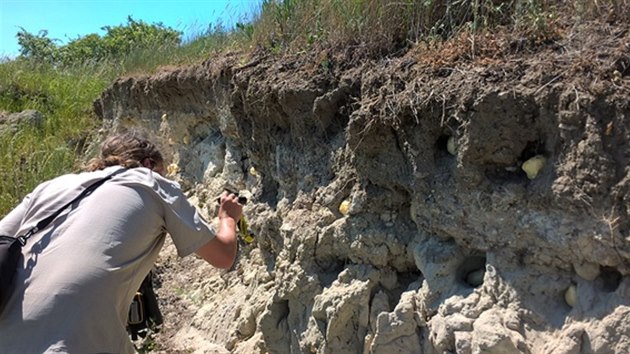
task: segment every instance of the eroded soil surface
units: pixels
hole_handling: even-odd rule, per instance
[[[231,271],[218,271],[193,257],[178,260],[171,246],[165,247],[158,265],[159,295],[166,320],[162,330],[154,339],[153,352],[278,353],[625,353],[630,347],[630,192],[630,32],[627,24],[609,22],[559,26],[537,40],[508,33],[465,35],[441,45],[419,45],[386,58],[362,57],[358,49],[330,50],[281,57],[258,53],[249,56],[233,53],[210,59],[201,65],[160,72],[149,77],[119,78],[94,105],[109,130],[141,125],[162,139],[174,163],[170,169],[198,206],[212,218],[215,198],[226,185],[249,195],[251,201],[244,210],[257,239],[253,245],[242,244],[238,262]]]

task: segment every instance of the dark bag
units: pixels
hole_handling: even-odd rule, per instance
[[[14,285],[14,280],[17,267],[22,256],[21,248],[22,244],[18,238],[7,236],[0,236],[0,313],[1,313],[12,292]]]
[[[145,278],[133,299],[129,309],[127,330],[133,340],[137,340],[138,337],[145,338],[151,329],[152,332],[159,332],[159,327],[163,322],[163,318],[161,313],[156,295],[153,288],[152,273],[151,271]]]
[[[3,310],[13,291],[16,272],[22,255],[22,248],[31,236],[40,230],[45,228],[51,222],[65,209],[77,201],[92,193],[92,192],[115,174],[121,171],[120,170],[97,181],[82,191],[78,196],[51,215],[44,219],[38,222],[36,226],[32,228],[23,235],[15,237],[9,236],[0,236],[0,314]]]

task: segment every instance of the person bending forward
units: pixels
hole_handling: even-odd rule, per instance
[[[168,233],[171,237],[179,256],[184,257],[194,252],[212,265],[221,268],[230,268],[237,252],[236,223],[243,210],[235,195],[224,192],[220,197],[219,226],[217,233],[188,201],[177,183],[164,178],[164,160],[158,149],[138,132],[128,132],[111,136],[102,143],[100,156],[90,161],[85,172],[60,176],[39,185],[13,210],[0,221],[0,234],[15,236],[22,234],[69,202],[91,184],[112,173],[113,177],[89,195],[63,211],[54,221],[31,237],[23,248],[23,261],[17,268],[15,289],[0,316],[0,352],[7,354],[40,353],[135,353],[126,329],[128,311],[132,298],[146,275],[151,270]]]

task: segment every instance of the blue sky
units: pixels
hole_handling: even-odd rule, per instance
[[[48,30],[48,38],[61,40],[57,44],[63,44],[71,40],[91,33],[104,34],[100,27],[126,24],[129,14],[135,19],[150,23],[162,22],[166,26],[184,32],[183,39],[190,38],[202,32],[211,24],[220,23],[228,28],[237,22],[245,22],[255,13],[259,11],[262,0],[100,0],[0,0],[0,57],[13,57],[19,54],[19,46],[15,36],[21,27],[32,34],[38,34],[40,30]]]

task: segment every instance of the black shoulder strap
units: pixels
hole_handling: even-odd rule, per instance
[[[116,174],[120,172],[125,169],[119,169],[113,173],[95,182],[82,191],[79,195],[69,202],[62,207],[54,213],[46,218],[38,222],[36,226],[27,231],[24,235],[16,237],[23,246],[24,246],[29,238],[34,234],[40,230],[44,228],[54,220],[61,212],[74,203],[89,195],[97,188],[110,179]]]

